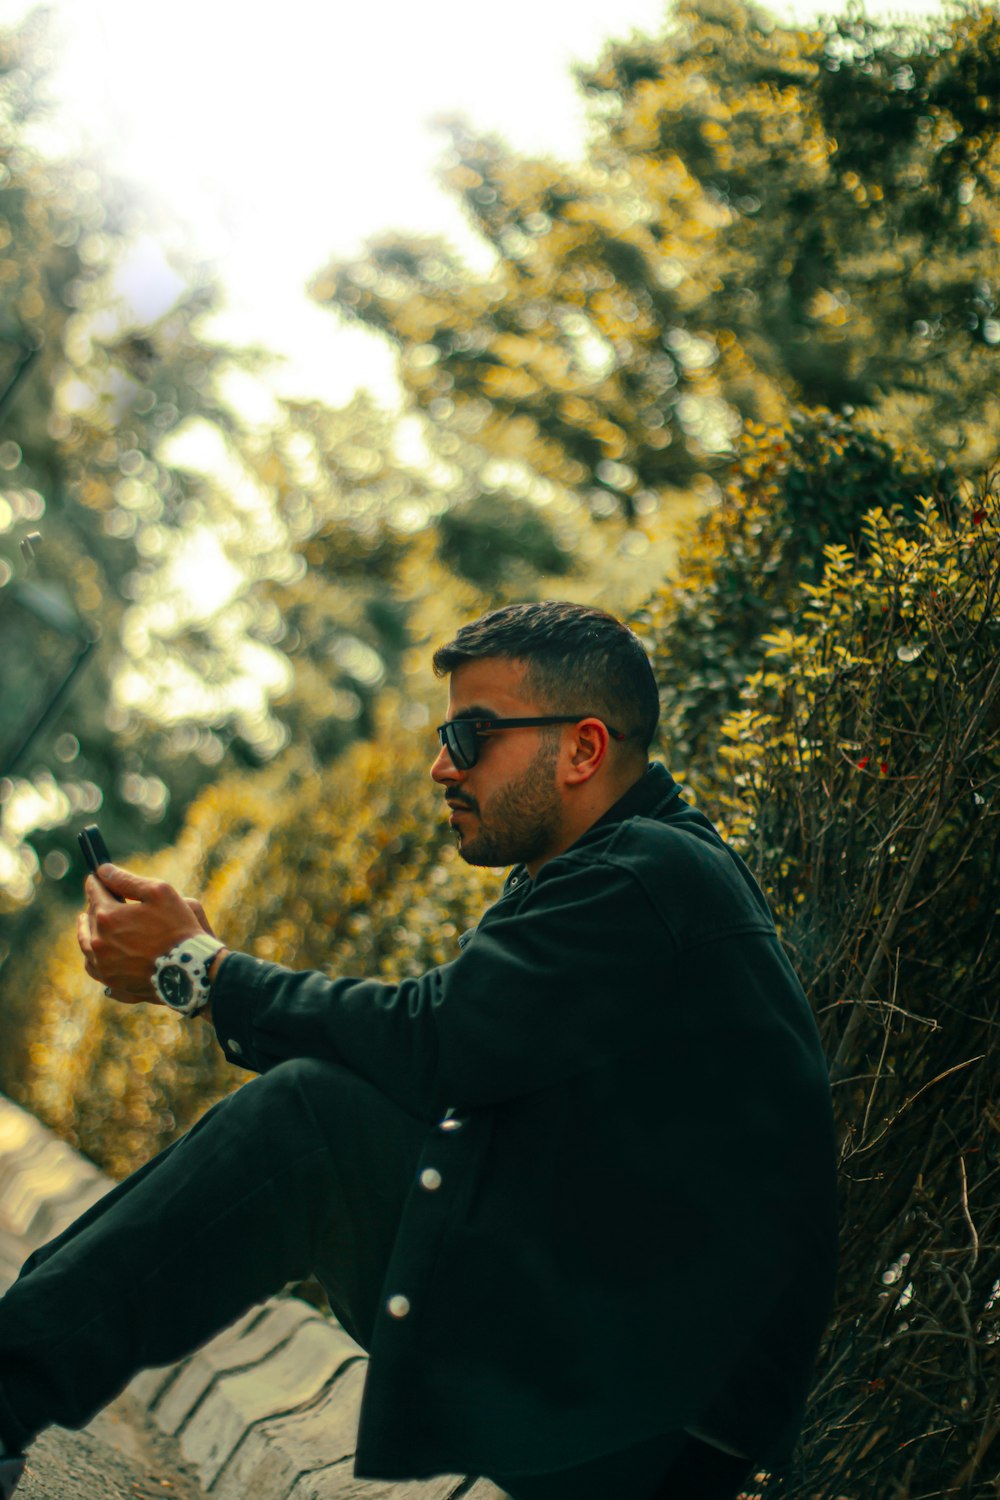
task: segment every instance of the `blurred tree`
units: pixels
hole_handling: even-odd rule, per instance
[[[445,427],[475,421],[476,441],[492,453],[515,457],[556,486],[580,491],[596,514],[643,515],[670,486],[682,488],[732,455],[742,420],[779,421],[794,403],[869,410],[878,428],[977,466],[993,454],[1000,417],[995,354],[998,343],[1000,20],[994,5],[971,6],[931,29],[877,25],[855,16],[808,31],[775,23],[764,11],[736,0],[678,5],[662,38],[611,45],[598,65],[579,75],[592,104],[592,138],[585,162],[572,166],[521,157],[453,121],[445,177],[497,259],[489,275],[473,275],[440,243],[396,236],[374,241],[361,261],[329,265],[313,283],[315,298],[387,335],[399,346],[403,384],[415,405]]]
[[[478,448],[462,456],[458,436],[431,431],[404,462],[395,418],[362,395],[338,412],[312,402],[276,403],[272,425],[257,428],[237,419],[227,393],[233,370],[254,376],[264,360],[259,351],[222,349],[203,333],[216,293],[205,284],[184,290],[153,322],[140,323],[116,290],[116,277],[135,232],[135,213],[95,175],[47,164],[24,144],[12,149],[2,207],[13,216],[0,271],[20,292],[10,303],[10,366],[40,347],[0,430],[0,460],[12,473],[0,513],[0,550],[7,579],[21,569],[16,544],[33,525],[44,530],[43,566],[82,618],[102,634],[86,684],[4,789],[0,889],[7,904],[6,943],[20,921],[44,923],[45,911],[25,909],[40,889],[62,881],[75,901],[80,870],[72,829],[98,810],[112,851],[123,856],[173,836],[192,796],[230,763],[260,765],[293,737],[322,765],[371,728],[375,696],[405,677],[404,652],[444,608],[462,616],[510,590],[543,590],[545,573],[567,574],[584,511],[566,502],[553,522],[546,513],[548,495],[526,494],[516,473],[490,471]],[[32,56],[38,36],[31,28],[5,37],[15,103],[32,95],[14,61]],[[495,512],[517,508],[522,521],[513,542]],[[447,534],[437,524],[452,504],[458,519]],[[50,265],[44,298],[35,284]]]
[[[307,401],[282,401],[275,423],[242,449],[243,468],[266,500],[266,515],[277,539],[248,572],[247,584],[206,628],[219,648],[240,629],[280,651],[291,668],[285,687],[274,696],[268,721],[279,742],[308,746],[317,765],[330,760],[356,736],[372,734],[376,699],[389,688],[403,689],[402,712],[414,692],[423,703],[431,680],[408,649],[435,631],[441,615],[453,621],[507,598],[544,593],[555,575],[585,574],[591,558],[575,554],[590,521],[582,507],[566,503],[552,517],[546,500],[512,468],[491,464],[481,450],[432,424],[407,427],[362,392],[340,411]],[[246,537],[236,535],[236,546],[246,564]]]
[[[4,292],[0,324],[0,348],[7,374],[12,374],[24,350],[37,353],[0,417],[0,455],[4,486],[0,514],[0,578],[8,585],[20,567],[17,543],[28,531],[41,528],[46,536],[41,565],[54,587],[65,591],[65,612],[104,618],[112,630],[117,616],[116,591],[106,585],[132,565],[136,553],[89,527],[86,512],[66,496],[66,463],[49,425],[79,307],[87,299],[104,252],[105,209],[97,194],[97,175],[83,170],[71,178],[46,165],[24,142],[35,113],[44,31],[42,19],[35,15],[17,32],[0,32],[0,103],[5,125],[0,153],[0,281]],[[0,904],[21,903],[30,897],[39,856],[24,841],[25,834],[62,823],[69,812],[91,812],[100,802],[99,782],[115,784],[123,762],[104,724],[100,687],[82,701],[74,735],[60,727],[30,762],[23,781],[4,784],[0,849]],[[42,831],[39,838],[41,857],[49,853],[51,874],[59,877],[69,865]],[[14,687],[6,721],[10,727],[30,710],[27,692]],[[0,626],[9,652],[14,616],[9,596],[0,593]],[[91,686],[107,677],[107,657],[102,651],[90,668]],[[21,648],[30,662],[31,638]]]
[[[46,647],[43,627],[27,621],[15,598],[32,581],[63,614],[99,636],[99,644],[72,699],[0,786],[0,963],[14,936],[45,917],[26,908],[41,890],[56,898],[63,877],[76,899],[80,866],[72,830],[98,811],[112,850],[123,855],[173,835],[188,801],[217,770],[228,746],[252,759],[277,747],[256,743],[260,702],[287,679],[287,667],[275,652],[198,653],[195,625],[219,606],[239,577],[213,539],[213,530],[233,521],[229,497],[219,480],[184,457],[214,435],[215,447],[238,453],[249,437],[223,392],[230,370],[260,371],[260,351],[221,348],[203,332],[217,293],[191,270],[179,275],[163,264],[159,316],[139,314],[122,291],[143,219],[132,198],[86,164],[47,160],[33,142],[48,58],[45,14],[38,11],[13,30],[0,31],[0,281],[0,390],[21,374],[0,413],[0,618],[5,650],[5,751],[13,748],[16,726],[28,720]],[[38,580],[27,580],[17,544],[36,528],[42,535]]]

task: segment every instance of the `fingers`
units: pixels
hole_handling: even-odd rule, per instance
[[[108,973],[100,967],[94,950],[88,913],[80,913],[77,918],[77,940],[83,956],[85,970],[89,977],[104,987],[106,995],[124,1003],[136,1003],[143,1000],[158,1000],[149,986],[129,982],[126,976],[116,976]]]
[[[83,953],[85,970],[91,978],[100,981],[100,976],[96,967],[90,936],[90,927],[87,913],[79,913],[77,920],[77,937],[78,945]]]
[[[185,899],[168,883],[137,876],[113,864],[101,865],[98,877],[88,876],[86,883],[87,909],[78,919],[77,936],[87,974],[107,989],[112,997],[124,1003],[159,1002],[151,983],[155,960],[181,941],[211,928],[200,902]]]
[[[85,886],[92,944],[99,958],[102,937],[145,933],[152,939],[158,934],[178,933],[174,940],[196,933],[198,921],[186,900],[168,882],[140,877],[112,865],[101,865],[100,876],[88,875]],[[154,949],[154,957],[174,944],[170,942]]]
[[[194,898],[186,897],[185,901],[188,907],[195,916],[204,931],[210,935],[215,936],[215,933],[200,901]]]
[[[173,889],[165,882],[142,877],[109,862],[100,866],[98,873],[98,884],[127,900],[142,902],[161,900]]]
[[[121,904],[110,894],[110,890],[95,875],[91,874],[86,877],[84,888],[86,896],[88,913],[92,918],[96,916],[98,912],[111,909]]]

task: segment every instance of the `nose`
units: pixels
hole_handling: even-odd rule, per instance
[[[456,783],[460,782],[464,774],[455,766],[445,745],[442,744],[437,756],[433,762],[429,773],[434,781],[439,784]]]

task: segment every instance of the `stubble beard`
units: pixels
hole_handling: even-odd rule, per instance
[[[553,849],[561,824],[561,807],[555,785],[554,774],[560,749],[558,738],[546,736],[537,753],[522,773],[488,800],[484,808],[475,805],[476,833],[460,839],[458,853],[464,861],[474,866],[503,867],[540,858]]]

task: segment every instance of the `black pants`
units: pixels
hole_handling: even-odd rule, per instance
[[[519,1478],[500,1475],[491,1476],[515,1500],[616,1500],[734,1500],[755,1466],[677,1432],[663,1434],[645,1443],[560,1473]]]
[[[0,1437],[10,1450],[22,1449],[50,1423],[72,1428],[84,1426],[141,1369],[177,1361],[291,1281],[317,1275],[344,1327],[368,1348],[388,1259],[428,1129],[351,1072],[329,1063],[301,1058],[282,1064],[217,1104],[184,1136],[123,1182],[26,1263],[18,1280],[0,1302]],[[568,1475],[508,1481],[516,1500],[584,1500],[587,1465],[567,1491]],[[720,1500],[737,1491],[738,1473],[730,1489],[662,1490],[664,1500]],[[637,1500],[651,1500],[654,1491],[645,1484],[652,1450],[648,1444],[636,1453]],[[683,1438],[664,1439],[654,1456],[654,1475],[663,1476]],[[687,1442],[677,1461],[702,1453],[711,1465],[724,1456]],[[620,1464],[611,1491],[627,1495]]]

